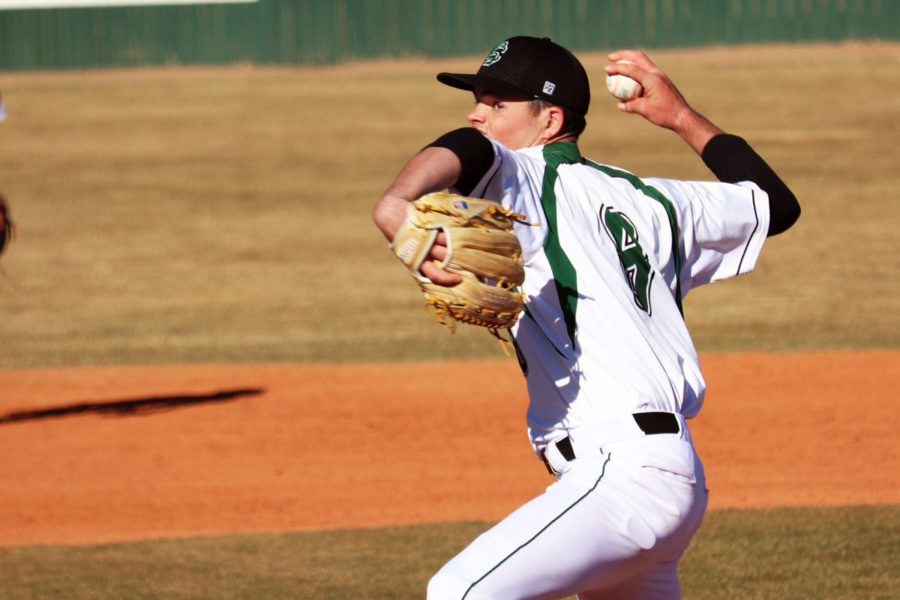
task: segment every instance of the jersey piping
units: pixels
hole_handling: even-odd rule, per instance
[[[752,234],[748,237],[748,241],[745,247],[738,265],[737,273],[740,273],[744,261],[750,245],[750,241],[754,238],[759,227],[759,216],[757,211],[756,196],[755,191],[751,189],[751,197],[754,210],[754,214],[756,217],[756,221]]]

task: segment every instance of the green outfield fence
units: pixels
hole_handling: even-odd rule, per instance
[[[481,55],[500,39],[513,34],[546,35],[576,50],[604,50],[622,46],[666,47],[783,42],[836,42],[846,40],[896,40],[900,34],[900,0],[353,0],[272,0],[208,2],[201,0],[0,0],[0,70],[95,68],[174,64],[329,64],[384,57]]]

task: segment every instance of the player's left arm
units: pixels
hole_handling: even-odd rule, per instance
[[[448,188],[458,179],[461,167],[456,155],[444,148],[427,147],[409,160],[377,203],[373,211],[373,220],[388,240],[392,241],[406,219],[409,204],[421,196]],[[443,261],[447,254],[445,235],[441,232],[429,252],[428,259],[421,264],[421,273],[439,285],[453,285],[462,280],[459,276],[437,267],[432,261]]]
[[[474,128],[466,127],[444,134],[409,160],[375,206],[372,219],[390,242],[406,219],[409,203],[426,194],[453,187],[463,194],[469,194],[494,161],[494,152],[492,144]],[[447,252],[445,235],[441,233],[437,238],[426,261],[421,266],[422,273],[436,283],[443,285],[453,285],[461,280],[458,275],[436,267],[430,260],[444,261]]]

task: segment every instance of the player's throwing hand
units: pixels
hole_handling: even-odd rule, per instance
[[[706,144],[714,136],[724,132],[690,107],[682,94],[667,75],[641,51],[627,49],[614,51],[607,56],[611,63],[604,68],[607,74],[621,74],[638,81],[643,88],[643,94],[630,100],[619,102],[618,107],[622,111],[641,115],[655,125],[675,131],[699,154]]]

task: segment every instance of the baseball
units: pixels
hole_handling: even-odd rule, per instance
[[[623,101],[629,100],[642,95],[643,91],[642,85],[633,79],[623,75],[612,75],[606,74],[606,81],[607,87],[611,95]],[[622,63],[635,64],[630,61],[622,60],[616,63]]]

